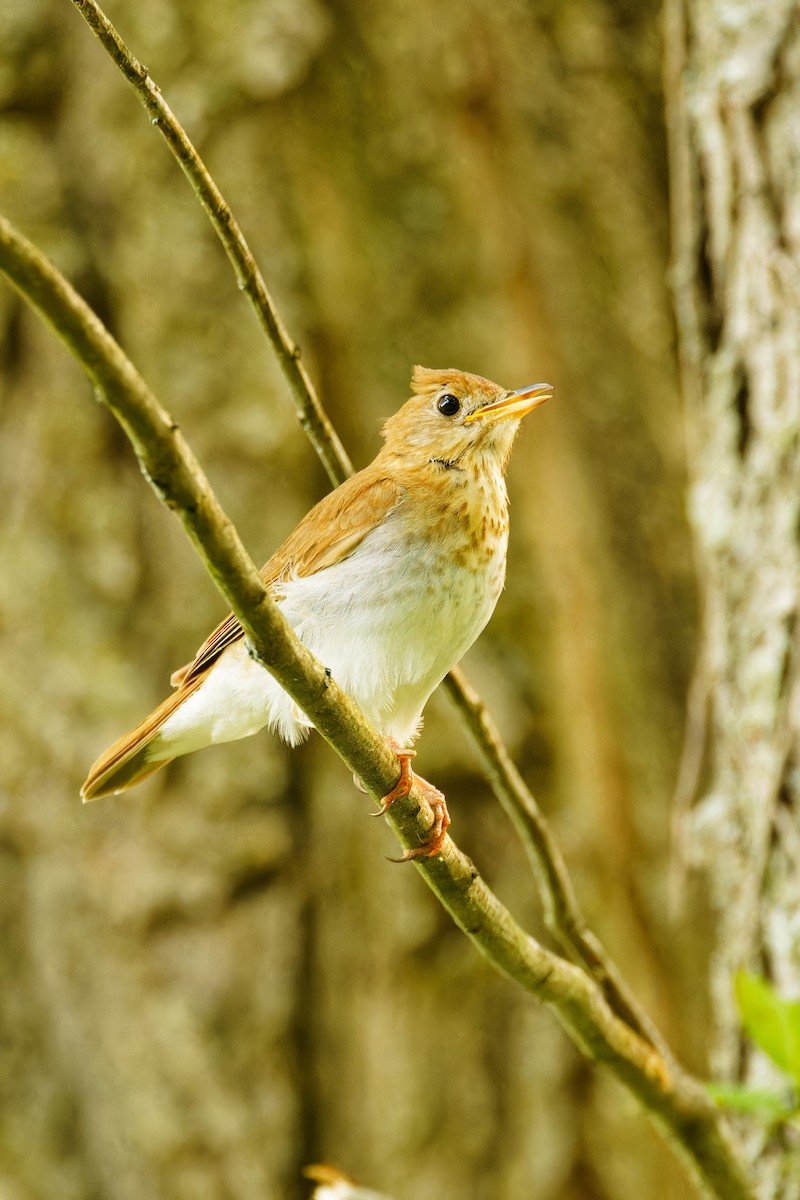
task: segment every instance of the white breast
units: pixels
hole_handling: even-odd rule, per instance
[[[473,643],[490,618],[503,587],[507,534],[498,537],[494,552],[478,571],[457,563],[446,544],[437,549],[419,543],[399,512],[367,537],[350,558],[309,578],[290,581],[284,587],[283,608],[298,634],[381,731],[404,743],[415,734],[424,704],[438,683]]]

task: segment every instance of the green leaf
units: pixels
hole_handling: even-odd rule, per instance
[[[706,1089],[713,1100],[719,1105],[739,1112],[764,1116],[771,1120],[789,1118],[797,1112],[797,1097],[792,1094],[783,1094],[765,1090],[751,1089],[742,1084],[730,1083],[707,1083]]]
[[[736,998],[744,1028],[753,1041],[786,1073],[800,1085],[800,1002],[782,1000],[767,981],[740,971],[735,982]]]

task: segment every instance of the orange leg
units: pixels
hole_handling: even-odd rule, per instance
[[[395,785],[387,795],[383,797],[380,809],[371,816],[382,816],[387,812],[396,799],[409,794],[412,789],[415,777],[410,765],[412,758],[416,756],[416,752],[411,749],[404,749],[392,739],[387,739],[390,747],[396,754],[400,763],[401,771],[400,777]]]
[[[393,739],[388,739],[391,747],[396,753],[401,765],[401,773],[397,783],[383,799],[381,807],[374,815],[379,816],[385,814],[397,798],[408,795],[415,785],[430,805],[434,815],[434,822],[429,832],[429,838],[424,844],[413,850],[406,849],[401,858],[389,860],[402,863],[424,857],[433,857],[441,852],[447,829],[451,822],[444,794],[432,784],[414,773],[411,768],[411,760],[415,755],[415,751],[401,748]]]

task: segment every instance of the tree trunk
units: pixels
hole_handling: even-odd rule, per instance
[[[705,742],[707,767],[691,784],[700,797],[685,819],[681,837],[694,864],[704,869],[718,921],[711,976],[715,1021],[713,1068],[722,1078],[779,1083],[767,1061],[743,1041],[733,993],[733,976],[741,967],[769,978],[783,997],[800,996],[800,783],[798,749],[800,730],[800,544],[800,271],[800,137],[800,7],[786,0],[768,0],[753,6],[671,0],[668,9],[668,81],[673,187],[674,289],[679,328],[690,448],[690,514],[697,550],[703,610],[702,640],[690,752],[700,765],[699,747]],[[796,1139],[751,1130],[746,1139],[763,1181],[765,1197],[800,1197],[800,1154]]]

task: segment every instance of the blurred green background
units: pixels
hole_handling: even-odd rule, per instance
[[[583,1060],[548,1013],[491,971],[442,912],[414,871],[387,864],[394,840],[319,738],[293,753],[265,735],[179,761],[131,795],[81,808],[77,792],[92,759],[166,694],[169,672],[187,660],[225,611],[179,528],[144,484],[125,440],[63,348],[7,286],[0,287],[2,569],[0,573],[0,1196],[2,1200],[299,1199],[302,1164],[323,1158],[400,1200],[622,1200],[695,1195],[629,1097]],[[236,213],[333,420],[358,467],[378,450],[380,425],[407,396],[411,364],[461,367],[514,387],[547,378],[558,398],[527,422],[510,464],[511,530],[508,583],[491,626],[464,662],[558,833],[588,917],[688,1065],[702,1071],[705,1015],[703,919],[686,928],[668,910],[669,806],[677,775],[696,629],[692,558],[683,509],[684,450],[668,289],[667,205],[658,5],[617,0],[385,0],[117,1],[107,11],[183,122]],[[113,331],[184,431],[255,558],[262,562],[329,485],[294,416],[285,385],[200,207],[136,99],[68,0],[0,2],[0,202],[7,215],[56,260]],[[443,696],[430,702],[417,765],[448,794],[455,838],[522,922],[542,934],[537,892],[512,831],[477,770],[470,742]]]

